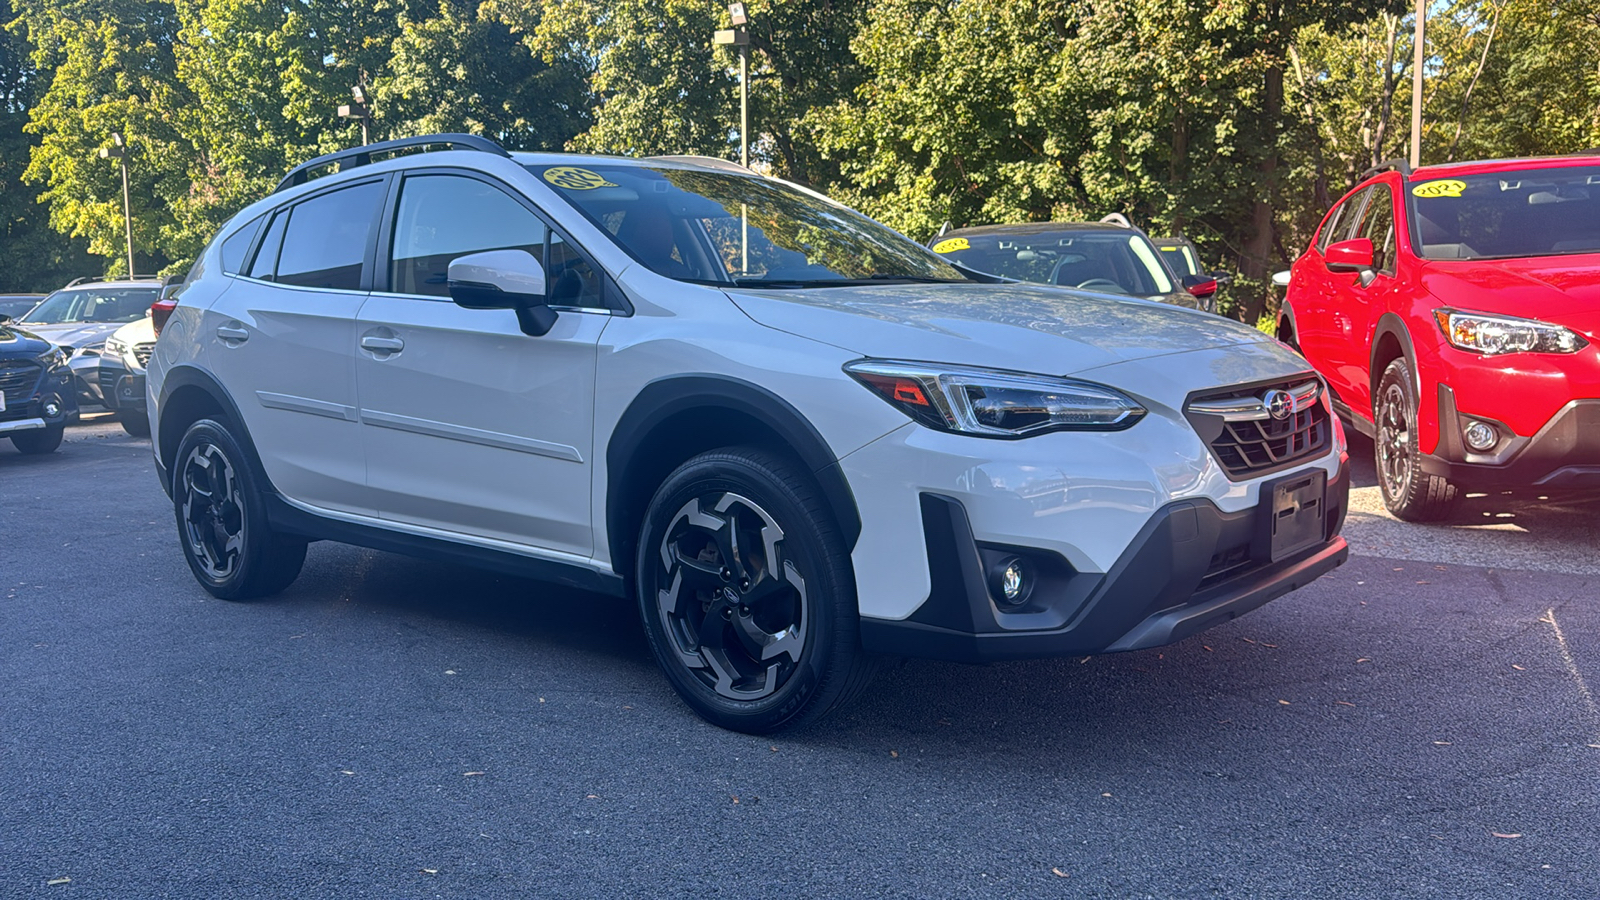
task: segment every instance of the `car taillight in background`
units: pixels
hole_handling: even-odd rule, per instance
[[[164,295],[163,297],[152,304],[150,310],[154,332],[158,336],[174,311],[178,300]]]

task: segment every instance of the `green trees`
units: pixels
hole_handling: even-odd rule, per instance
[[[941,226],[1126,214],[1149,231],[1188,235],[1212,264],[1240,272],[1231,312],[1251,321],[1271,303],[1266,277],[1298,254],[1324,211],[1372,163],[1405,153],[1409,138],[1410,4],[1373,0],[750,0],[752,153],[759,168],[839,196],[919,239]],[[359,126],[332,113],[364,77],[371,99],[373,139],[449,129],[487,134],[514,148],[737,155],[737,56],[709,39],[727,19],[721,0],[304,0],[278,5],[239,0],[10,0],[15,15],[0,49],[0,172],[8,245],[38,247],[25,264],[54,258],[42,248],[81,245],[121,266],[120,186],[115,167],[94,155],[114,131],[128,135],[140,267],[181,269],[229,214],[265,192],[296,161],[359,141]],[[1424,161],[1568,151],[1600,143],[1600,0],[1448,0],[1430,6]],[[34,278],[0,258],[1,288]]]

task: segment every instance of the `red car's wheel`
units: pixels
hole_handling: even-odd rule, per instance
[[[1417,406],[1409,365],[1403,357],[1394,360],[1385,369],[1374,399],[1374,418],[1376,426],[1375,457],[1379,484],[1386,507],[1399,519],[1415,522],[1438,521],[1452,517],[1462,499],[1459,490],[1445,478],[1422,472],[1416,432]]]

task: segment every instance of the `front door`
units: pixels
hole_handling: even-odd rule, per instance
[[[373,293],[358,315],[356,364],[369,489],[382,517],[428,529],[584,556],[592,555],[590,481],[593,452],[593,396],[597,342],[610,317],[602,311],[563,310],[550,333],[536,338],[521,333],[513,310],[467,310],[449,300],[446,273],[450,261],[461,255],[495,249],[526,249],[544,262],[553,294],[562,280],[551,268],[549,228],[527,203],[498,185],[468,174],[432,171],[405,177],[389,221],[385,289]]]
[[[1371,336],[1396,287],[1396,242],[1393,192],[1387,184],[1377,184],[1369,188],[1366,202],[1351,237],[1370,239],[1373,249],[1373,271],[1369,274],[1332,274],[1331,322],[1336,332],[1329,344],[1329,363],[1333,375],[1330,379],[1348,405],[1363,416],[1371,417],[1371,380],[1382,373],[1370,373]]]

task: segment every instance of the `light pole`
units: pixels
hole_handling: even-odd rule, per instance
[[[370,143],[369,128],[370,112],[368,104],[367,83],[367,75],[363,68],[357,84],[351,87],[351,92],[354,103],[341,105],[337,109],[338,116],[342,118],[351,118],[360,120],[362,132],[362,143],[364,147]]]
[[[749,45],[748,20],[744,3],[736,2],[729,5],[731,28],[718,30],[714,34],[714,44],[736,46],[739,52],[740,66],[740,123],[741,165],[748,168],[749,164],[748,151],[748,49]],[[749,273],[748,213],[747,205],[741,203],[741,273]]]
[[[1420,166],[1421,138],[1423,111],[1423,69],[1424,59],[1426,0],[1416,0],[1415,17],[1411,136],[1409,160],[1410,166],[1414,169]]]
[[[120,165],[123,190],[123,200],[125,224],[125,232],[129,278],[134,278],[134,256],[131,232],[131,214],[130,195],[125,140],[121,133],[112,133],[113,147],[101,148],[98,152],[99,157],[105,159],[117,159]]]

